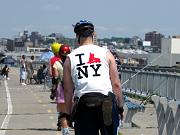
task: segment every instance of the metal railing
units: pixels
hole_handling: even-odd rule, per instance
[[[180,89],[179,91],[180,85],[180,73],[164,72],[159,71],[159,72],[152,71],[148,71],[142,70],[137,74],[137,71],[135,70],[130,69],[126,69],[124,70],[120,70],[121,76],[121,81],[123,85],[122,86],[124,90],[125,91],[138,94],[147,95],[147,96],[153,93],[158,95],[161,96],[168,97],[166,98],[171,99],[180,100]],[[127,83],[124,83],[125,82]]]

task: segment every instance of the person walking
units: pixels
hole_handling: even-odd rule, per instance
[[[57,110],[58,114],[59,112],[58,123],[58,130],[61,130],[61,126],[62,128],[62,134],[64,135],[68,135],[69,133],[69,128],[68,123],[66,119],[66,117],[64,117],[63,112],[65,112],[64,94],[63,83],[63,64],[65,60],[67,53],[68,55],[71,51],[70,47],[67,45],[62,45],[60,48],[59,53],[59,57],[60,55],[61,60],[55,62],[53,66],[54,75],[55,79],[56,89],[56,96]]]
[[[32,80],[34,72],[33,65],[34,60],[34,56],[31,56],[29,61],[26,62],[26,68],[27,74],[26,83],[31,84],[32,84]]]
[[[26,79],[26,56],[24,55],[23,54],[20,60],[20,84],[22,85],[26,85],[25,81]]]
[[[63,66],[63,72],[64,92],[66,108],[65,116],[71,116],[71,121],[75,121],[74,122],[75,135],[99,135],[99,131],[103,135],[117,135],[118,133],[119,120],[123,118],[123,100],[120,80],[119,75],[114,57],[110,51],[106,49],[93,44],[94,29],[94,25],[90,22],[85,20],[81,20],[74,25],[74,30],[79,46],[73,51],[67,57]],[[74,100],[75,102],[72,110],[72,95],[74,95]]]
[[[43,76],[43,66],[40,66],[38,70],[37,71],[37,84],[42,84],[43,82],[44,77]]]

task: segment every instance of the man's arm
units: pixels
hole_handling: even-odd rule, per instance
[[[114,56],[109,52],[107,53],[107,57],[109,61],[109,71],[112,87],[113,91],[116,96],[118,107],[123,109],[123,104],[124,104],[122,92],[120,79],[119,78],[119,74],[117,68],[117,67]]]
[[[72,105],[73,91],[74,86],[71,75],[71,65],[69,57],[67,57],[63,66],[63,76],[64,90],[65,102],[66,108],[66,112],[67,114],[71,114]]]

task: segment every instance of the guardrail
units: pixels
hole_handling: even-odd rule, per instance
[[[139,93],[142,95],[147,95],[156,94],[160,96],[167,97],[170,99],[180,100],[180,90],[179,92],[180,84],[180,73],[164,72],[160,72],[141,70],[137,75],[137,70],[127,69],[125,70],[121,69],[120,71],[121,83],[127,82],[122,87],[126,90],[129,89],[131,93],[133,92],[138,94]],[[129,79],[128,83],[127,81]],[[133,78],[131,77],[134,76]]]
[[[154,103],[156,110],[158,125],[158,129],[159,135],[180,135],[180,103],[179,101],[169,100],[165,97],[160,97],[156,95],[154,95],[153,94],[152,99],[154,102]]]

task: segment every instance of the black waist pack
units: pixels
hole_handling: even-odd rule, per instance
[[[102,105],[104,99],[104,95],[103,94],[94,92],[95,93],[87,93],[85,94],[80,98],[79,103],[85,105],[87,107],[97,107]]]

